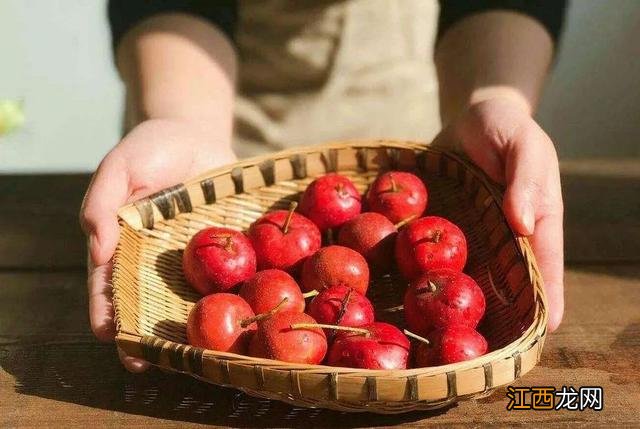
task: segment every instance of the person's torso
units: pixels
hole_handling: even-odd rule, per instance
[[[440,128],[437,98],[437,85],[432,57],[437,11],[437,2],[421,0],[303,0],[242,0],[240,4],[240,21],[237,36],[237,43],[240,61],[239,94],[236,106],[236,151],[242,157],[296,145],[320,143],[329,140],[378,137],[429,141]]]

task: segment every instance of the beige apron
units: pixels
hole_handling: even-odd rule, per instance
[[[240,158],[299,145],[320,143],[328,140],[356,138],[392,138],[430,141],[440,129],[437,98],[437,84],[432,57],[438,9],[435,0],[245,0],[240,2],[240,21],[237,38],[240,61],[239,95],[236,104],[236,131],[234,148]]]

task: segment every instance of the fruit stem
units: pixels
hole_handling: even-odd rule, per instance
[[[255,322],[260,321],[267,318],[272,316],[279,311],[279,310],[288,300],[287,296],[283,300],[272,309],[267,312],[259,314],[249,318],[242,320],[240,324],[242,328],[245,328],[251,324]]]
[[[224,247],[225,251],[230,252],[232,252],[233,248],[232,245],[232,239],[230,235],[226,240],[225,243]]]
[[[422,287],[416,290],[417,295],[418,294],[422,294],[426,292],[434,293],[438,290],[437,286],[433,281],[429,280],[428,283],[428,287]]]
[[[295,210],[297,207],[298,203],[294,201],[293,200],[290,204],[289,211],[282,230],[284,234],[287,234],[290,223]]]
[[[433,235],[432,239],[434,243],[438,243],[440,240],[442,232],[441,230],[436,230]]]
[[[232,243],[233,242],[231,234],[220,234],[218,235],[211,235],[210,238],[215,241],[214,245],[223,247],[225,251],[229,251],[230,252],[233,250]],[[220,239],[224,239],[224,243],[220,243],[218,240]],[[205,247],[207,246],[203,246],[201,247]]]
[[[487,272],[489,284],[490,284],[494,293],[499,300],[502,304],[507,306],[511,303],[506,299],[504,295],[498,291],[495,285],[491,271],[488,265],[487,266]]]
[[[306,298],[314,297],[320,293],[318,290],[314,289],[314,290],[304,293],[303,294],[303,298],[308,299]]]
[[[352,288],[349,288],[348,293],[346,294],[344,299],[342,300],[341,305],[340,311],[337,316],[335,323],[339,325],[344,317],[345,314],[347,309],[348,304],[352,294],[353,290]]]
[[[412,221],[418,217],[418,215],[412,215],[402,220],[394,225],[396,229],[399,229],[405,225]]]
[[[361,328],[341,326],[337,325],[326,324],[314,323],[299,323],[290,325],[291,329],[300,329],[319,328],[339,330],[343,331],[347,331],[368,336],[372,333],[369,330]]]
[[[407,336],[415,339],[428,345],[430,344],[430,341],[429,340],[410,331],[405,329],[403,332]]]
[[[391,183],[391,191],[393,192],[397,192],[398,187],[394,179],[392,174],[389,174],[389,178]]]
[[[381,309],[380,308],[379,312],[389,313],[391,312],[395,312],[399,311],[404,310],[404,305],[399,305],[397,306]]]

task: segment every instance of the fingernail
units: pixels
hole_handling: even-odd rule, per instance
[[[138,373],[146,371],[150,365],[148,362],[133,358],[127,356],[125,366],[127,370],[133,373]]]
[[[150,363],[141,359],[126,355],[126,353],[121,349],[119,348],[117,349],[120,360],[127,370],[130,372],[136,373],[145,371],[150,367]]]
[[[526,235],[532,235],[534,231],[535,225],[535,220],[533,208],[530,203],[525,203],[523,207],[522,216],[522,222],[525,229]]]

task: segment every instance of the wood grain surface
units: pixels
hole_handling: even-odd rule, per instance
[[[397,416],[353,414],[297,408],[274,402],[252,398],[233,390],[207,385],[183,375],[152,370],[142,375],[130,375],[119,365],[113,345],[96,343],[89,329],[86,311],[85,260],[84,242],[77,224],[77,213],[88,176],[0,176],[0,301],[0,427],[185,427],[205,425],[244,427],[362,427],[395,425],[420,426],[431,424],[500,426],[549,423],[556,427],[582,423],[634,427],[640,419],[640,210],[640,161],[624,162],[593,160],[563,164],[567,239],[566,315],[562,327],[548,338],[540,365],[516,384],[522,386],[603,386],[605,399],[604,411],[506,411],[506,392],[501,389],[486,399],[461,403],[437,412],[420,412]]]

